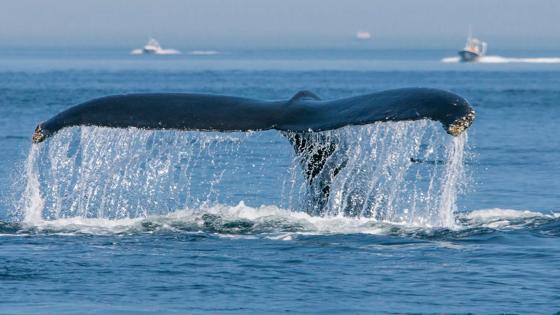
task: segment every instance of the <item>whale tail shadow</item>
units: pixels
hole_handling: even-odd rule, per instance
[[[335,156],[336,151],[341,149],[342,145],[338,139],[326,134],[320,133],[305,133],[283,132],[283,135],[288,138],[294,149],[296,156],[303,171],[303,174],[306,181],[309,195],[306,201],[307,213],[322,214],[322,210],[326,205],[329,198],[331,185],[335,178],[346,165],[348,159],[343,154]]]

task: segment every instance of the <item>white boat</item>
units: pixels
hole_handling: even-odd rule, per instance
[[[180,54],[180,51],[173,49],[163,49],[159,43],[158,41],[153,38],[150,38],[148,42],[143,48],[139,49],[135,49],[130,53],[136,55],[142,54],[146,54],[167,55]]]
[[[356,39],[361,40],[368,40],[372,37],[370,33],[366,31],[358,31],[355,36],[356,36]]]
[[[476,38],[473,37],[469,28],[469,34],[464,49],[458,52],[462,62],[473,62],[478,60],[482,56],[486,54],[487,47],[487,43]]]
[[[150,38],[147,44],[142,48],[143,53],[150,54],[156,54],[162,50],[161,46],[158,41],[153,38]]]

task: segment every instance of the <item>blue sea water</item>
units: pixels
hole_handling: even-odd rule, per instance
[[[0,313],[4,314],[301,313],[398,313],[551,314],[560,312],[560,205],[560,52],[503,51],[479,64],[455,64],[452,51],[300,50],[223,51],[216,55],[130,56],[127,51],[84,49],[4,49],[0,54]],[[353,158],[338,188],[342,201],[332,200],[328,213],[311,215],[304,211],[305,194],[298,163],[287,140],[277,132],[219,133],[125,130],[88,127],[67,129],[45,143],[32,147],[30,137],[37,123],[74,104],[109,94],[140,92],[192,92],[224,94],[266,99],[285,99],[306,88],[327,99],[411,86],[443,88],[467,97],[478,115],[468,134],[454,140],[431,122],[385,124],[345,129],[332,133],[351,144],[345,154]],[[370,199],[352,217],[341,213],[348,195]],[[427,157],[426,163],[410,164],[410,157]]]

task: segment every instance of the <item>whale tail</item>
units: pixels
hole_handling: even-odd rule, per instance
[[[209,131],[245,131],[274,129],[283,133],[289,140],[294,148],[313,196],[313,209],[320,209],[327,203],[333,178],[346,166],[346,160],[335,153],[345,147],[332,134],[323,132],[349,126],[357,126],[390,121],[410,121],[427,119],[440,122],[447,133],[456,136],[468,129],[475,117],[474,111],[466,99],[447,91],[424,88],[404,88],[339,99],[322,101],[314,92],[300,91],[287,101],[265,101],[231,96],[179,93],[134,94],[108,96],[91,100],[68,109],[39,124],[32,135],[33,143],[40,143],[65,128],[76,126],[93,126],[117,128],[163,129]]]
[[[344,154],[335,154],[339,151],[343,151],[345,147],[341,140],[329,133],[315,131],[336,129],[347,125],[391,121],[414,120],[427,118],[441,122],[446,132],[453,136],[457,136],[469,128],[475,117],[475,113],[466,101],[454,94],[440,90],[424,89],[402,89],[356,97],[330,103],[325,103],[314,93],[307,91],[301,91],[295,94],[287,103],[294,111],[298,108],[312,108],[316,106],[331,107],[332,112],[343,113],[353,108],[369,108],[369,111],[358,112],[349,120],[353,123],[346,123],[332,126],[323,129],[321,125],[313,129],[294,131],[282,131],[282,133],[291,143],[304,174],[310,196],[306,199],[308,211],[320,214],[328,201],[334,179],[345,167],[348,162],[348,156]],[[316,116],[309,116],[309,122],[313,121]]]

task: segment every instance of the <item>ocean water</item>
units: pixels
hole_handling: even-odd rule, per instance
[[[168,56],[130,56],[126,50],[64,49],[4,49],[0,54],[0,314],[44,314],[337,313],[484,313],[554,314],[560,311],[560,84],[560,52],[502,51],[478,64],[456,64],[452,51],[344,50],[254,50]],[[314,189],[306,186],[299,163],[286,137],[275,131],[240,133],[157,131],[87,127],[66,129],[44,143],[32,146],[30,140],[35,124],[70,106],[103,95],[136,92],[194,92],[224,94],[266,99],[285,99],[304,89],[313,91],[326,100],[400,87],[431,87],[451,90],[469,99],[478,116],[467,133],[453,139],[437,123],[426,121],[377,124],[345,128],[316,135],[336,140],[342,146],[334,158],[348,158],[348,164],[334,182],[326,208],[319,212],[309,208]]]

